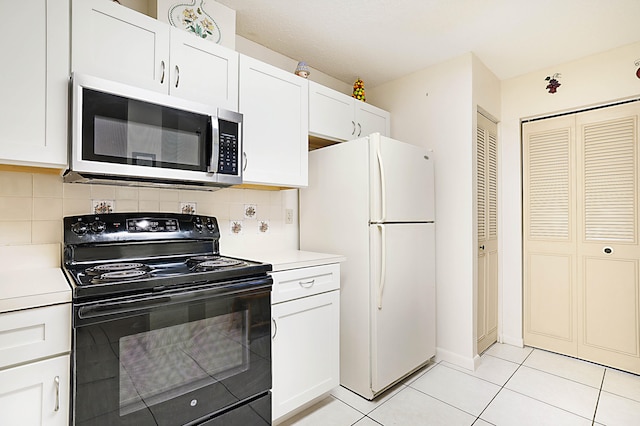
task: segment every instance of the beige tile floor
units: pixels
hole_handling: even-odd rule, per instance
[[[445,362],[433,364],[418,372],[374,401],[368,401],[342,387],[337,388],[326,399],[280,424],[287,426],[342,426],[417,425],[476,426],[497,425],[538,426],[593,425],[626,426],[640,425],[640,376],[626,373],[599,365],[528,347],[522,348],[496,343],[482,355],[480,364],[476,371],[472,372]]]

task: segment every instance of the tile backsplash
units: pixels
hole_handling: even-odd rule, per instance
[[[244,248],[251,250],[298,249],[298,231],[297,220],[292,224],[285,224],[285,209],[299,210],[297,190],[265,191],[253,189],[243,189],[229,188],[216,191],[182,190],[158,188],[142,188],[104,185],[63,183],[61,176],[55,174],[0,171],[0,246],[11,246],[61,243],[63,238],[62,221],[64,216],[111,212],[181,212],[215,216],[218,220],[221,232],[221,251],[229,250],[238,253]],[[236,232],[238,222],[242,231]]]

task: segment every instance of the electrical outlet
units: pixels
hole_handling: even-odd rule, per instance
[[[285,223],[288,224],[293,224],[293,209],[286,209],[285,212]]]

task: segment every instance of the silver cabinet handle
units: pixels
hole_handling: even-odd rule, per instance
[[[165,73],[165,62],[163,61],[161,61],[161,74],[160,83],[162,84],[164,83]]]
[[[352,135],[355,135],[356,124],[353,120],[352,123]]]
[[[55,387],[55,391],[56,395],[54,411],[58,412],[60,408],[60,384],[59,375],[54,378]]]
[[[178,65],[175,66],[176,74],[176,80],[175,87],[178,88],[179,84],[180,75],[180,71]]]
[[[360,123],[358,123],[358,136],[357,134],[358,138],[360,136],[362,132],[362,128]]]
[[[278,326],[277,328],[277,323],[275,319],[276,318],[272,318],[272,321],[274,325],[274,332],[272,336],[272,339],[276,339],[275,338],[277,334]]]
[[[314,283],[315,283],[315,279],[310,279],[312,280],[303,281],[299,281],[299,285],[304,288],[309,288],[313,287]]]
[[[242,170],[243,172],[246,171],[247,166],[248,162],[247,156],[245,151],[244,153],[243,151],[243,156],[244,164]]]

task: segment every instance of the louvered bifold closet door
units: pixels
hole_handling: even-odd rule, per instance
[[[638,236],[638,119],[640,105],[636,102],[628,104],[577,114],[576,118],[579,175],[578,208],[580,214],[578,218],[579,241],[577,253],[578,280],[580,284],[578,294],[579,335],[578,342],[578,357],[640,374],[640,303],[639,268],[640,256]]]
[[[496,341],[498,324],[498,186],[498,165],[497,124],[478,113],[476,142],[477,148],[477,200],[478,256],[477,329],[477,352],[481,353]]]
[[[576,278],[576,209],[575,196],[576,180],[574,116],[563,116],[523,124],[523,186],[524,250],[523,269],[524,291],[524,336],[525,344],[569,355],[576,356],[577,345],[576,300],[577,285]]]

